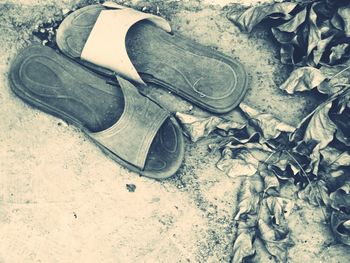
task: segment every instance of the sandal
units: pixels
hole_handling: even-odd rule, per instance
[[[342,243],[350,246],[350,215],[348,215],[340,211],[333,211],[331,217],[331,227],[333,232],[336,239]]]
[[[184,154],[184,143],[181,129],[174,118],[169,116],[169,113],[147,98],[139,94],[138,90],[127,80],[117,77],[119,85],[107,83],[105,79],[89,71],[80,65],[61,55],[50,48],[38,45],[34,45],[24,49],[15,59],[11,66],[9,79],[12,90],[27,103],[77,126],[110,157],[122,165],[144,176],[159,179],[170,177],[178,170],[182,162]]]
[[[141,84],[152,83],[162,87],[209,111],[216,113],[228,112],[237,106],[244,97],[247,87],[247,74],[242,65],[237,61],[208,47],[203,46],[179,35],[170,33],[171,29],[167,21],[160,17],[138,11],[112,3],[106,3],[102,5],[92,5],[84,7],[67,16],[58,28],[56,40],[58,46],[62,52],[70,57],[78,60],[86,66],[101,74],[112,76],[116,73],[127,79]]]

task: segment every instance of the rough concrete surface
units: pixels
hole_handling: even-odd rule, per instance
[[[10,62],[19,50],[33,41],[32,31],[38,24],[62,17],[63,12],[95,1],[51,0],[0,0],[0,185],[0,262],[208,262],[226,262],[230,260],[235,233],[233,217],[237,205],[236,196],[241,180],[229,178],[215,167],[219,154],[208,155],[207,146],[213,136],[194,144],[187,142],[185,160],[183,166],[174,178],[161,182],[140,177],[117,164],[107,157],[77,129],[56,118],[32,108],[16,97],[10,90],[7,79]],[[250,83],[249,90],[244,102],[261,110],[275,114],[287,123],[295,125],[314,107],[316,99],[313,94],[290,96],[279,90],[278,86],[291,70],[279,62],[278,48],[265,30],[259,28],[249,35],[241,33],[226,17],[229,8],[223,6],[258,4],[255,0],[230,0],[138,1],[115,1],[138,7],[142,6],[159,7],[161,13],[170,20],[174,30],[205,45],[209,45],[241,61],[249,71]],[[336,244],[322,215],[321,211],[299,200],[289,220],[295,246],[288,252],[288,262],[350,262],[346,247]],[[171,110],[202,112],[170,94],[151,88],[155,95],[159,96]],[[259,252],[254,262],[273,262],[272,258],[261,256]],[[128,192],[127,184],[135,184],[135,192]]]

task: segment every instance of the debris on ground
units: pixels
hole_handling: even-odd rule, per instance
[[[216,166],[232,178],[243,177],[242,185],[238,197],[239,204],[235,219],[237,223],[237,237],[233,247],[234,254],[232,262],[241,262],[255,253],[255,240],[260,239],[271,256],[275,258],[276,262],[285,262],[287,248],[293,245],[287,225],[286,213],[276,214],[276,211],[286,211],[282,204],[288,205],[290,214],[293,201],[283,198],[279,195],[280,185],[291,180],[297,187],[297,196],[315,206],[321,208],[327,222],[329,217],[326,211],[334,210],[332,214],[331,227],[337,239],[344,244],[349,243],[350,204],[348,200],[350,179],[349,177],[350,159],[349,151],[350,89],[346,87],[321,104],[311,113],[295,128],[282,122],[269,113],[260,113],[253,108],[243,103],[239,106],[242,114],[246,116],[246,123],[238,125],[234,122],[214,116],[205,117],[199,117],[178,113],[179,120],[183,122],[185,131],[194,142],[211,133],[215,133],[222,138],[214,144],[210,144],[209,149],[222,149],[222,156]],[[267,206],[269,213],[262,218]],[[284,221],[284,225],[279,224]]]
[[[132,184],[126,184],[126,187],[129,192],[135,192],[136,188],[136,185]]]
[[[264,20],[268,20],[271,24],[271,32],[274,37],[281,45],[280,52],[282,63],[291,64],[301,66],[309,65],[314,67],[325,64],[332,65],[341,64],[350,57],[350,47],[349,43],[350,29],[350,1],[346,0],[341,1],[331,0],[313,0],[309,1],[281,2],[250,7],[242,13],[232,12],[228,15],[229,19],[239,26],[241,30],[249,33],[258,24]]]

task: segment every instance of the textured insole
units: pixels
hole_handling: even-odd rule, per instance
[[[205,108],[220,112],[232,108],[242,99],[246,88],[246,73],[242,66],[237,62],[220,53],[177,35],[172,35],[155,26],[150,22],[145,20],[137,23],[129,30],[126,39],[126,47],[131,61],[139,73],[146,82],[153,82],[163,86]],[[105,8],[101,6],[89,6],[74,12],[63,21],[59,29],[59,34],[57,40],[58,45],[63,52],[74,58],[80,58],[81,53],[100,12]],[[103,74],[112,75],[108,70],[87,64]]]
[[[113,125],[119,118],[123,112],[124,106],[124,99],[120,87],[106,83],[106,80],[88,71],[79,65],[60,55],[51,49],[43,46],[32,46],[19,54],[13,63],[10,72],[10,78],[11,86],[15,93],[28,103],[40,109],[67,121],[94,132],[103,130]],[[161,127],[156,136],[152,144],[147,158],[145,170],[151,173],[161,174],[179,163],[178,137],[181,135],[169,118]]]

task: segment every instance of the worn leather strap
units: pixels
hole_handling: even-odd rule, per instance
[[[168,22],[163,18],[150,14],[145,13],[129,8],[124,8],[119,5],[108,3],[105,6],[110,9],[102,10],[100,13],[83,49],[81,56],[82,59],[103,67],[107,68],[126,78],[142,84],[145,84],[132,63],[127,53],[125,41],[127,33],[134,24],[142,20],[148,20],[168,32],[170,32],[171,28]]]
[[[123,160],[128,162],[140,169],[144,168],[148,153],[152,142],[161,126],[169,116],[168,112],[163,109],[153,102],[140,94],[135,87],[129,82],[119,77],[117,77],[124,96],[125,103],[124,112],[118,121],[111,127],[103,131],[89,134],[92,138]]]

